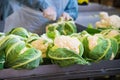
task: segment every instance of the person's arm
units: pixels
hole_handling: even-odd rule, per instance
[[[50,20],[56,20],[56,16],[57,16],[54,6],[51,4],[50,3],[48,0],[17,0],[19,3],[25,5],[34,9],[38,9],[43,11],[43,15],[44,17],[49,19]]]
[[[78,5],[77,0],[69,0],[68,4],[65,9],[64,12],[68,13],[74,20],[78,17]]]

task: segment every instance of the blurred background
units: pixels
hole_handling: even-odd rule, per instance
[[[118,0],[78,0],[78,4],[81,5],[85,5],[91,3],[96,3],[104,5],[109,6],[115,7],[119,9],[120,5],[120,1]]]
[[[102,12],[106,12],[110,15],[114,15],[112,14],[117,15],[119,15],[120,17],[120,0],[78,0],[79,8],[79,15],[76,21],[76,23],[80,24],[86,27],[89,25],[87,24],[93,24],[91,25],[95,26],[95,22],[99,20],[99,13]]]
[[[118,0],[90,0],[88,1],[93,2],[101,4],[108,6],[111,6],[119,8],[120,6],[120,1]]]
[[[79,15],[76,21],[76,23],[77,23],[86,27],[89,25],[87,24],[92,24],[94,25],[96,21],[100,20],[99,19],[99,13],[103,11],[108,12],[109,15],[116,14],[116,15],[120,15],[120,0],[78,0],[79,8]],[[9,0],[0,0],[0,31],[3,31],[4,27],[4,21],[7,16],[8,16],[13,12],[11,8],[10,10],[9,12],[7,9],[12,7],[7,3],[9,2],[7,1]],[[6,12],[5,14],[5,10],[8,11],[8,15],[7,14]],[[7,4],[9,5],[3,5],[6,4]]]

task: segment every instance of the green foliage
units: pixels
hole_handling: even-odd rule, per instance
[[[112,43],[113,47],[115,47],[117,48],[114,48],[114,49],[113,52],[114,50],[114,55],[116,55],[116,58],[120,58],[120,30],[116,29],[108,29],[101,31],[101,33],[104,37],[112,40]],[[117,46],[114,45],[117,44]],[[118,49],[117,47],[118,46]]]
[[[19,27],[15,28],[13,28],[10,32],[6,33],[9,35],[10,34],[18,35],[22,37],[27,38],[29,37],[29,33],[28,32],[25,28]]]
[[[0,51],[0,69],[4,69],[5,57],[4,51]]]
[[[33,41],[33,40],[38,38],[39,36],[35,34],[27,32],[28,31],[23,28],[14,28],[14,29],[5,35],[0,37],[0,52],[1,50],[0,57],[0,67],[1,69],[6,68],[22,69],[32,69],[38,67],[41,62],[42,64],[42,52],[32,47],[32,46],[29,42]]]
[[[84,48],[85,49],[83,57],[86,58],[91,61],[96,62],[100,61],[101,60],[109,60],[114,59],[118,50],[118,42],[117,44],[116,40],[112,39],[107,39],[105,38],[100,34],[96,35],[92,35],[90,37],[92,38],[89,38],[89,36],[85,38],[84,38],[83,42]],[[92,49],[91,47],[92,44]]]
[[[85,60],[81,57],[81,56],[77,54],[73,51],[65,48],[58,48],[56,49],[51,49],[48,53],[49,58],[51,58],[53,63],[56,64],[57,64],[63,67],[65,66],[69,66],[75,64],[83,64],[81,65],[90,64]]]
[[[47,28],[46,33],[48,37],[53,39],[58,36],[61,35],[70,35],[77,32],[76,26],[74,22],[75,21],[59,21],[56,23],[50,24],[45,28]]]
[[[44,40],[44,43],[48,43],[48,47],[46,53],[46,58],[52,61],[53,64],[57,64],[63,67],[65,66],[69,66],[75,64],[79,64],[84,65],[89,64],[92,62],[97,62],[101,60],[113,60],[115,57],[120,58],[120,30],[112,28],[106,28],[102,29],[98,28],[94,28],[92,25],[88,25],[88,27],[87,29],[82,31],[82,32],[77,33],[77,29],[75,24],[73,20],[68,21],[62,20],[58,20],[58,22],[51,24],[49,24],[46,28],[46,33],[42,33],[44,34],[40,36],[38,34],[32,33],[21,27],[15,28],[10,31],[11,32],[5,33],[0,33],[0,69],[8,68],[21,69],[32,69],[37,67],[43,62],[42,55],[43,54],[40,50],[36,49],[31,45],[33,41],[38,40],[41,38]],[[71,44],[67,46],[66,46],[66,44],[61,44],[64,46],[64,45],[67,47],[62,47],[57,46],[56,47],[54,42],[56,37],[63,36],[63,35],[66,36],[73,38],[73,37],[77,39],[77,44],[78,42],[79,48],[77,45],[77,51],[72,49],[74,48],[73,45],[71,49]],[[67,44],[69,44],[70,43],[74,44],[74,41],[66,40],[68,42]],[[63,37],[59,42],[62,42]],[[42,47],[41,43],[40,46]],[[66,39],[65,37],[64,41]],[[80,40],[80,44],[79,42]]]

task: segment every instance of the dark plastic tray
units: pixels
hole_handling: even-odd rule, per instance
[[[61,80],[81,78],[97,77],[104,76],[109,76],[120,75],[120,59],[116,60],[108,61],[110,60],[104,61],[102,61],[98,63],[94,63],[90,65],[75,65],[67,67],[62,68],[57,65],[40,65],[39,67],[32,70],[19,70],[9,69],[5,69],[0,71],[0,79],[16,80],[40,80],[38,79],[43,80]]]

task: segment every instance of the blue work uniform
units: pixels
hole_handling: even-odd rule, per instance
[[[9,16],[7,17],[5,21],[5,25],[4,32],[6,32],[12,29],[12,28],[19,27],[23,27],[25,28],[29,31],[39,34],[43,34],[45,31],[45,27],[47,24],[53,22],[44,17],[41,11],[42,11],[50,6],[54,7],[57,13],[57,19],[61,16],[63,12],[65,12],[69,13],[70,16],[75,20],[77,18],[78,14],[78,7],[77,0],[9,0],[11,5],[14,12]]]
[[[0,14],[1,20],[5,20],[6,17],[12,13],[11,6],[10,8],[9,1],[7,0],[0,0]]]

